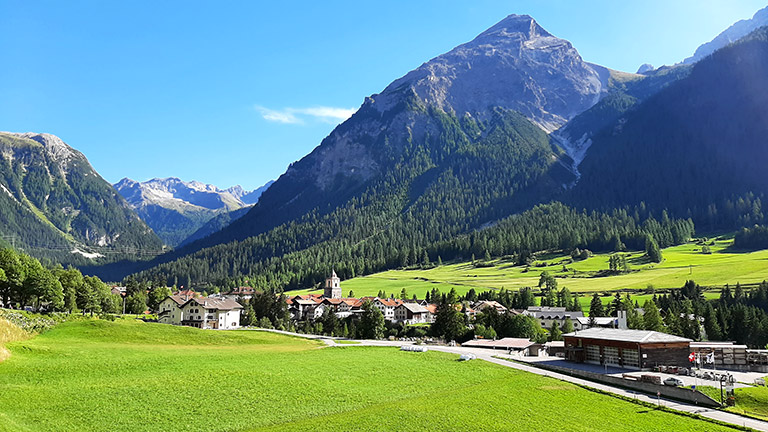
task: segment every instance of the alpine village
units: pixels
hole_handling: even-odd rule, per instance
[[[0,431],[458,431],[687,431],[768,430],[768,210],[761,208],[768,192],[768,9],[759,7],[694,44],[700,47],[667,65],[623,71],[589,61],[618,55],[602,26],[574,26],[560,14],[487,16],[497,10],[587,9],[629,23],[646,15],[619,15],[589,2],[542,2],[536,7],[506,3],[397,5],[425,28],[383,22],[395,12],[351,3],[270,6],[246,2],[158,5],[85,3],[49,5],[0,1],[8,11],[8,71],[2,74],[4,132],[0,132]],[[246,69],[253,79],[294,80],[296,89],[280,88],[285,101],[325,96],[348,85],[360,107],[249,108],[250,125],[221,106],[278,92],[278,84],[243,85],[238,76]],[[62,95],[44,90],[82,72],[92,88],[55,109]],[[168,116],[187,116],[190,129],[233,128],[202,147],[211,134],[156,128]],[[697,10],[686,22],[706,16],[740,16],[734,4],[682,2]],[[167,90],[167,106],[133,112],[132,96]],[[188,178],[186,164],[202,178],[236,178],[259,187],[221,187]],[[327,39],[345,25],[367,32],[344,36],[343,63]],[[682,44],[661,24],[645,23],[649,44],[658,36]],[[130,141],[147,140],[153,153],[135,159]],[[620,53],[641,65],[653,46]],[[195,76],[195,100],[174,94]],[[323,88],[304,95],[298,72]],[[288,135],[315,140],[306,148],[287,144]],[[107,125],[110,116],[120,116],[127,133]],[[223,170],[220,162],[229,151],[241,153]],[[113,178],[112,185],[91,164],[86,153]],[[360,28],[350,20],[381,12]],[[389,48],[369,57],[362,45]],[[446,11],[427,19],[427,5]],[[637,3],[626,10],[645,11],[653,6]],[[88,66],[111,78],[98,82]],[[360,94],[361,82],[380,93]],[[485,30],[472,22],[497,22]]]

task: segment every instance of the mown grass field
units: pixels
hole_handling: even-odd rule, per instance
[[[537,287],[541,272],[545,270],[556,277],[560,287],[567,286],[572,292],[587,293],[601,292],[605,293],[620,290],[644,290],[651,284],[657,289],[672,289],[682,287],[686,281],[691,279],[703,286],[716,286],[755,283],[768,279],[768,250],[749,252],[735,252],[729,249],[732,240],[721,240],[711,247],[712,254],[702,254],[698,245],[691,243],[663,249],[663,263],[649,263],[644,259],[643,252],[628,252],[627,260],[632,273],[594,278],[596,272],[608,269],[609,254],[599,254],[582,261],[578,261],[566,265],[567,270],[563,271],[564,261],[570,258],[562,255],[551,255],[539,260],[544,266],[532,266],[526,271],[525,267],[495,260],[492,267],[476,267],[470,263],[452,264],[425,270],[394,270],[343,281],[341,285],[345,296],[352,290],[355,296],[374,296],[380,291],[398,296],[404,287],[410,297],[415,294],[421,298],[435,287],[445,292],[454,287],[460,295],[474,288],[477,292],[503,288],[515,290],[524,287]],[[712,297],[719,295],[716,290],[707,294]],[[323,292],[304,290],[289,293]]]
[[[762,386],[754,386],[756,387],[735,388],[735,406],[725,408],[726,410],[734,413],[747,415],[765,420],[768,420],[768,387]],[[721,393],[719,387],[705,386],[700,386],[699,389],[715,400],[720,401]]]
[[[707,422],[654,409],[590,391],[574,385],[480,361],[458,362],[455,355],[435,352],[409,353],[390,348],[352,347],[319,349],[319,342],[260,332],[216,332],[123,320],[113,321],[71,321],[32,339],[8,343],[12,356],[0,364],[0,431],[197,431],[286,430],[297,431],[478,430],[501,431],[526,430],[634,430],[717,431],[730,429]]]

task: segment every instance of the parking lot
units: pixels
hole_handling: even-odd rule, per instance
[[[661,382],[670,377],[675,377],[683,381],[685,387],[694,385],[701,386],[709,386],[719,388],[720,382],[715,380],[699,378],[692,376],[649,371],[641,371],[617,367],[567,361],[559,357],[541,356],[515,356],[514,359],[530,363],[544,363],[549,365],[585,371],[613,376],[621,378],[625,375],[629,375],[639,377],[642,375],[651,375],[660,376]],[[747,387],[754,384],[755,380],[764,377],[766,373],[756,372],[745,372],[718,370],[713,370],[718,374],[731,374],[734,378],[734,387]],[[706,372],[710,373],[714,372],[711,368],[701,369],[700,373]]]

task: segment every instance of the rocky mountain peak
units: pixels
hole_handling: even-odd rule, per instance
[[[693,56],[683,60],[683,64],[692,64],[697,62],[723,47],[742,38],[758,28],[768,25],[768,6],[754,13],[753,18],[738,21],[722,32],[711,41],[701,45],[696,50]]]
[[[479,35],[475,39],[429,61],[389,85],[381,94],[372,96],[365,102],[384,112],[394,106],[406,95],[415,94],[422,102],[462,116],[467,113],[478,119],[486,119],[492,107],[502,107],[520,112],[547,132],[555,130],[579,113],[594,105],[605,91],[606,85],[592,66],[583,61],[576,49],[567,41],[553,36],[528,15],[510,15]]]
[[[518,37],[521,35],[528,39],[533,39],[539,37],[551,37],[553,36],[542,27],[529,15],[519,15],[511,14],[487,30],[482,33],[475,39],[489,37]]]

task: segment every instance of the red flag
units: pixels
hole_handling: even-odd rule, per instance
[[[696,357],[694,352],[690,353],[689,357],[688,357],[690,362],[694,362]]]

